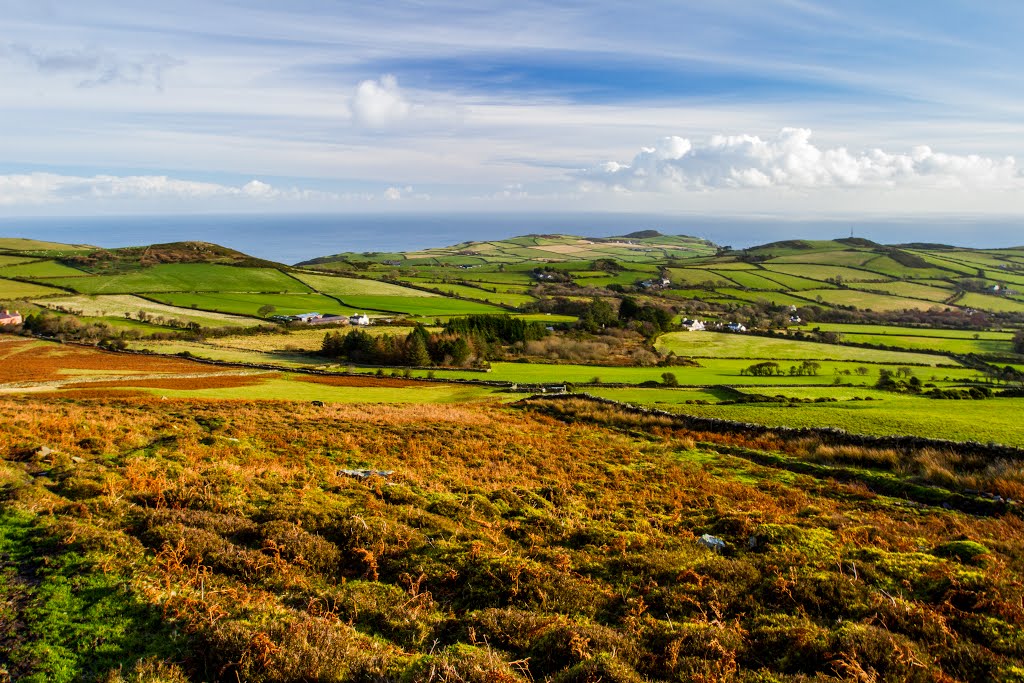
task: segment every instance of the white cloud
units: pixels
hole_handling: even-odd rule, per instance
[[[909,154],[891,153],[878,149],[854,153],[843,147],[823,150],[812,143],[810,129],[784,128],[774,138],[766,139],[749,135],[716,135],[701,144],[676,136],[663,138],[656,146],[643,148],[629,163],[610,161],[577,174],[586,189],[607,189],[672,193],[733,188],[783,188],[801,190],[824,188],[899,188],[993,190],[1024,189],[1024,174],[1013,157],[997,159],[975,155],[955,155],[935,152],[927,146],[915,147]]]
[[[400,188],[392,186],[387,188],[383,194],[384,198],[389,201],[396,201],[408,199],[423,200],[428,200],[431,198],[429,194],[415,192],[413,187],[408,185]]]
[[[408,118],[414,107],[405,99],[398,86],[397,79],[392,75],[383,75],[379,81],[367,80],[360,82],[350,104],[351,112],[356,123],[371,128],[384,128]]]
[[[286,200],[338,200],[340,195],[298,188],[278,189],[271,185],[255,179],[241,186],[236,186],[172,178],[165,176],[123,176],[101,175],[85,177],[43,173],[0,175],[0,206],[40,205],[107,200],[181,200],[185,201],[231,199],[251,201]]]

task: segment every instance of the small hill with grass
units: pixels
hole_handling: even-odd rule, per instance
[[[479,266],[495,264],[578,262],[600,259],[611,259],[629,262],[650,263],[671,259],[713,255],[717,250],[717,245],[697,237],[664,235],[654,230],[644,230],[617,237],[585,237],[562,234],[534,234],[497,241],[471,241],[445,247],[406,252],[346,252],[302,262],[298,266],[329,267],[347,263],[378,263],[390,265],[427,266],[447,265],[466,266]]]

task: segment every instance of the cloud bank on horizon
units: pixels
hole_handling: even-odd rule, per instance
[[[6,126],[0,127],[0,209],[10,214],[212,210],[297,211],[419,209],[598,210],[772,214],[907,215],[945,213],[1019,216],[1024,210],[1024,116],[1024,59],[1014,27],[1024,24],[1024,5],[1011,1],[936,0],[924,14],[912,5],[869,0],[849,8],[808,0],[681,2],[648,6],[599,0],[586,4],[531,0],[513,5],[486,0],[469,9],[459,3],[394,0],[374,4],[313,0],[294,6],[269,1],[182,0],[174,13],[117,0],[31,2],[0,0],[0,91]]]
[[[720,189],[767,188],[776,187],[808,190],[825,187],[897,189],[904,186],[950,190],[1019,190],[1024,188],[1024,175],[1013,157],[994,159],[973,155],[959,155],[934,152],[929,146],[918,146],[906,154],[892,154],[876,148],[860,153],[852,153],[845,148],[821,149],[810,142],[812,132],[808,129],[785,128],[770,140],[751,135],[715,135],[704,143],[695,145],[688,139],[677,136],[664,137],[655,147],[644,147],[628,164],[611,161],[577,174],[588,186],[652,192],[678,192]]]

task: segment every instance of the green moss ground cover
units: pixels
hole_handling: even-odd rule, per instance
[[[186,264],[162,264],[119,275],[48,279],[44,281],[88,294],[130,294],[160,292],[288,292],[295,293],[311,291],[309,287],[275,269],[261,268],[237,267],[215,264],[190,263]]]

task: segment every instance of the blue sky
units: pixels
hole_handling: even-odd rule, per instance
[[[1018,47],[1024,3],[939,1],[830,3],[799,0],[624,2],[379,2],[180,0],[172,5],[112,1],[0,0],[0,213],[6,215],[210,212],[617,211],[741,216],[881,218],[936,215],[1021,216],[1024,200],[1024,56]]]

